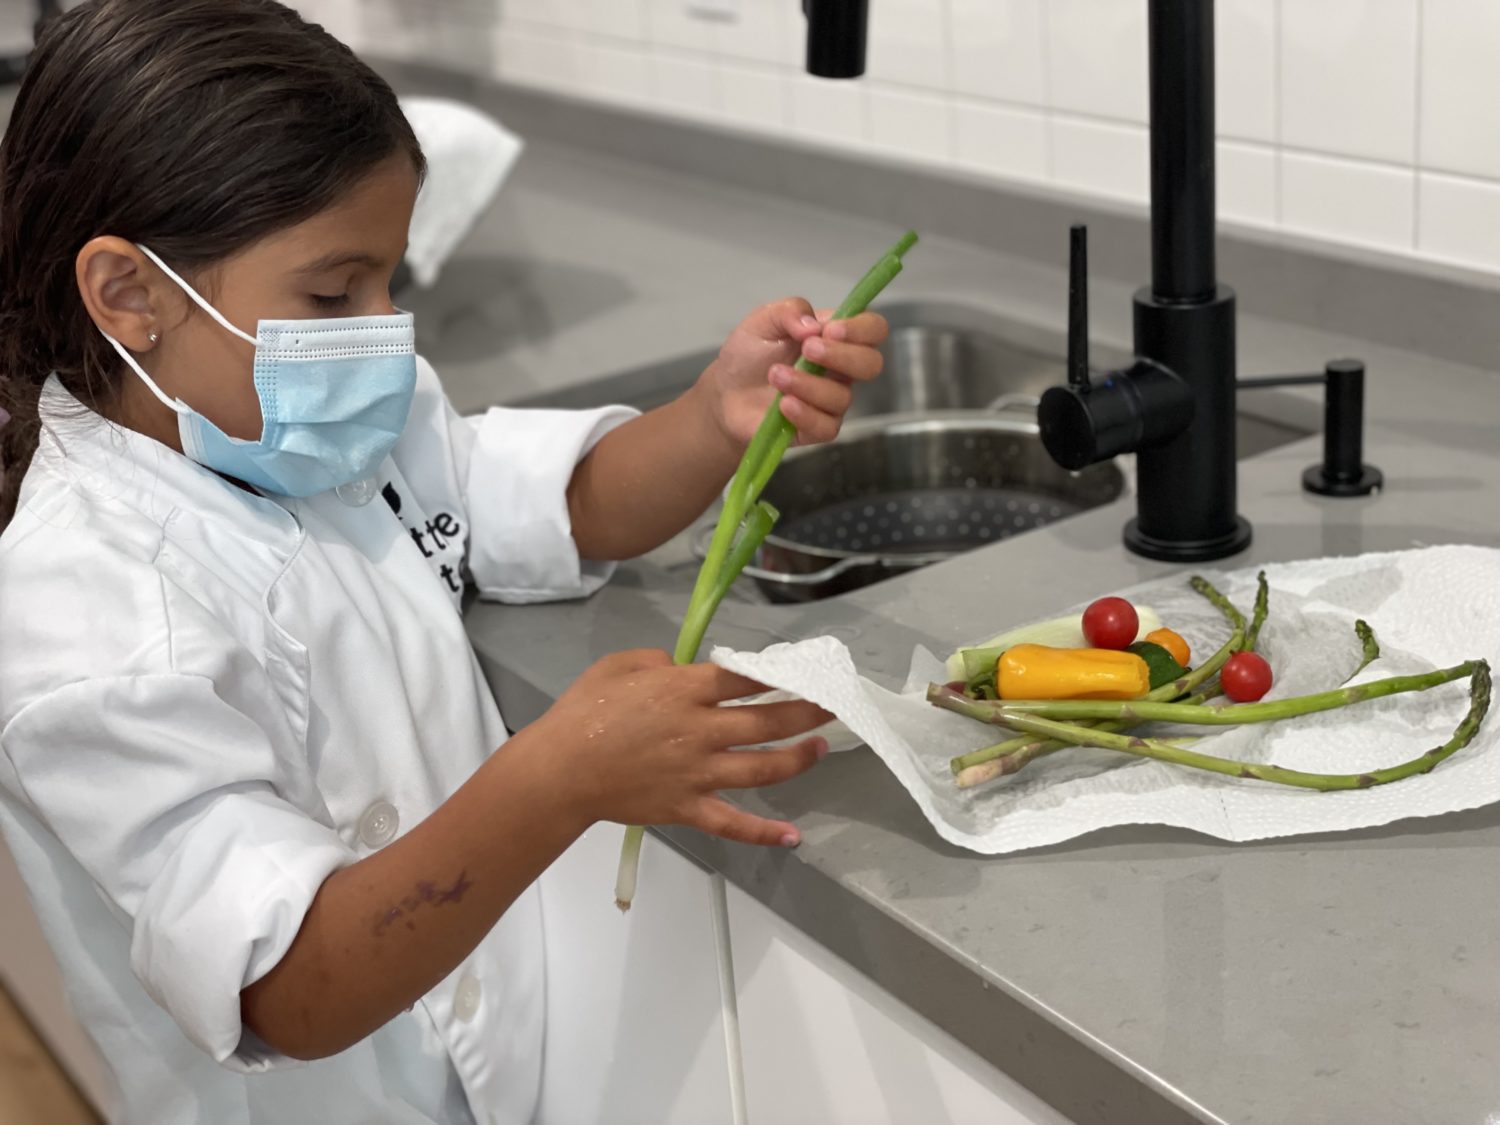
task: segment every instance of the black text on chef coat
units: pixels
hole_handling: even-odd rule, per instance
[[[467,543],[463,524],[449,512],[439,511],[418,524],[402,514],[403,502],[400,494],[393,483],[386,483],[382,491],[383,497],[412,538],[418,548],[451,593],[460,594],[463,589],[462,564]]]

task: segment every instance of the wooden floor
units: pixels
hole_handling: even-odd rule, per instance
[[[4,989],[0,987],[0,1125],[99,1125],[99,1120],[38,1038],[29,1023]]]

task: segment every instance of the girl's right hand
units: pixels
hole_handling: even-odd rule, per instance
[[[608,656],[589,668],[527,732],[537,738],[535,752],[547,755],[560,785],[572,793],[570,802],[589,824],[602,820],[634,825],[681,824],[737,842],[794,847],[801,839],[795,826],[739,810],[716,795],[719,790],[758,787],[784,781],[808,770],[828,752],[826,741],[812,737],[790,747],[740,752],[729,749],[778,742],[830,722],[832,715],[805,701],[721,707],[721,703],[765,692],[766,687],[710,664],[676,666],[665,651],[637,650]]]

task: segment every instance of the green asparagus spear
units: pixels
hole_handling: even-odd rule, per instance
[[[1010,721],[1020,730],[1073,745],[1105,748],[1230,776],[1323,791],[1369,788],[1426,773],[1471,741],[1487,713],[1491,695],[1491,675],[1487,662],[1479,660],[1460,666],[1471,679],[1470,708],[1449,741],[1399,765],[1353,774],[1324,774],[1305,772],[1269,764],[1246,763],[1195,752],[1169,741],[1134,737],[1026,715],[1012,716]]]
[[[1257,593],[1253,609],[1251,623],[1246,635],[1245,644],[1245,651],[1255,651],[1259,635],[1268,615],[1268,585],[1265,573],[1262,569],[1257,576]]]
[[[1363,650],[1363,660],[1349,678],[1351,680],[1381,656],[1381,650],[1372,627],[1361,618],[1355,622],[1355,631],[1362,644]]]
[[[712,616],[725,595],[773,528],[779,515],[773,507],[758,500],[795,436],[795,427],[780,413],[781,394],[777,394],[749,443],[725,495],[723,509],[694,586],[674,651],[674,662],[685,665],[696,660]],[[834,321],[859,316],[902,270],[904,254],[919,241],[916,233],[908,230],[859,281],[833,314]],[[635,892],[643,827],[626,827],[617,877],[616,905],[628,912]],[[816,375],[824,374],[824,368],[803,358],[796,363],[798,369]]]
[[[948,688],[933,684],[927,698],[942,708],[998,725],[1011,726],[1013,719],[1034,716],[1054,721],[1105,720],[1172,723],[1185,725],[1224,726],[1256,724],[1342,708],[1352,704],[1402,693],[1419,692],[1472,675],[1477,662],[1469,661],[1457,666],[1427,673],[1391,677],[1354,686],[1275,701],[1233,705],[1225,707],[1151,701],[1146,699],[1119,702],[1103,700],[1008,701],[974,701]]]

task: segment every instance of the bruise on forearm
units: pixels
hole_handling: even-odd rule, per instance
[[[393,924],[403,921],[407,930],[415,930],[416,926],[413,916],[425,907],[436,908],[460,902],[474,884],[468,877],[466,868],[460,872],[450,886],[444,887],[431,881],[418,881],[412,891],[390,906],[373,916],[370,932],[373,937],[383,937]]]

